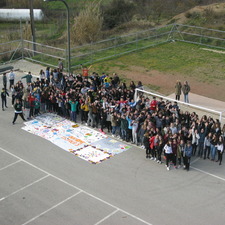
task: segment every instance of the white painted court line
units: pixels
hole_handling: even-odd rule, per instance
[[[23,224],[21,225],[25,225],[28,224],[36,219],[50,211],[55,208],[69,200],[81,193],[83,191],[79,191],[79,192],[67,198],[55,205],[43,212],[29,220]]]
[[[148,225],[153,225],[149,223],[134,215],[129,213],[128,212],[117,207],[105,201],[104,200],[97,197],[79,188],[72,184],[71,184],[64,180],[52,174],[51,174],[44,170],[34,165],[33,164],[28,162],[29,161],[23,160],[23,159],[8,151],[0,147],[0,150],[4,151],[4,152],[21,160],[34,168],[38,169],[39,170],[56,179],[62,182],[63,183],[68,185],[88,195],[112,207],[113,208],[117,209],[122,212],[142,222]]]
[[[21,162],[20,158],[18,161],[17,159],[17,161],[7,165],[7,166],[0,168],[0,172],[1,171],[16,164],[19,162]]]
[[[200,158],[197,158],[191,162],[190,165],[191,165],[198,161]]]
[[[103,219],[94,224],[94,225],[98,225],[113,215],[119,211],[119,209],[117,209],[111,213],[107,216],[103,218]]]
[[[37,183],[50,176],[49,174],[45,176],[27,185],[17,190],[6,196],[1,198],[0,201],[4,200],[9,197],[27,188],[28,187],[29,187]]]
[[[191,168],[192,168],[198,171],[213,177],[219,179],[223,181],[225,181],[225,178],[220,177],[216,175],[210,173],[197,168],[191,166]]]

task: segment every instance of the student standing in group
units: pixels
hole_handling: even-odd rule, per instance
[[[15,111],[14,118],[12,124],[14,125],[16,120],[18,116],[19,114],[20,116],[23,120],[24,121],[26,121],[23,115],[22,104],[22,102],[18,99],[17,99],[15,104],[14,107]]]
[[[211,155],[211,161],[215,161],[216,151],[217,141],[218,143],[217,135],[214,133],[211,140],[210,145],[211,143],[210,147]]]
[[[156,146],[157,158],[157,163],[161,164],[162,163],[161,158],[162,153],[164,145],[163,137],[160,135],[158,135],[158,145]]]
[[[6,91],[7,87],[7,80],[6,73],[3,73],[3,86],[5,89]]]
[[[148,131],[146,131],[144,135],[143,143],[145,147],[146,153],[146,158],[151,158],[150,153],[150,147],[149,140],[150,136]]]
[[[180,142],[178,146],[178,162],[179,166],[178,167],[182,166],[181,165],[181,159],[183,159],[183,164],[185,162],[185,158],[184,160],[185,156],[185,150],[184,152],[185,147],[185,143],[183,139],[180,139]]]
[[[212,135],[211,131],[210,133],[207,133],[209,134],[205,137],[204,142],[204,159],[206,159],[206,156],[209,160],[210,150],[211,142],[210,144],[212,136]]]
[[[178,144],[176,138],[174,138],[172,142],[172,147],[173,157],[173,161],[172,159],[174,166],[174,168],[177,169],[177,165],[176,167],[177,161],[177,154]]]
[[[23,79],[25,78],[26,80],[27,85],[31,83],[32,81],[32,79],[33,75],[32,77],[31,72],[28,72],[28,74],[20,78]]]
[[[14,74],[13,70],[11,70],[8,76],[9,78],[9,82],[10,84],[9,89],[12,89],[10,88],[14,85],[15,77],[15,72]]]
[[[224,150],[224,140],[222,136],[220,136],[218,142],[216,146],[218,154],[218,160],[215,162],[219,162],[219,165],[221,165],[223,152]]]
[[[188,172],[189,170],[191,157],[192,155],[192,148],[191,141],[188,141],[187,144],[184,149],[185,156],[184,159],[184,170],[185,168]]]
[[[7,106],[7,94],[9,97],[9,95],[6,89],[4,88],[2,88],[1,96],[2,104],[2,110],[4,111],[5,110],[4,107],[5,105],[5,108],[9,108]]]
[[[74,122],[76,122],[77,115],[77,111],[78,101],[70,100],[69,102],[71,106],[71,112],[70,119]]]
[[[172,141],[170,138],[167,144],[165,144],[164,149],[164,151],[166,159],[166,164],[167,170],[170,170],[169,163],[172,159],[173,155],[172,146]]]

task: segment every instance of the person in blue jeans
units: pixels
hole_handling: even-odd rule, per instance
[[[74,122],[76,122],[76,118],[77,112],[78,101],[72,100],[70,100],[69,103],[71,106],[70,119]]]
[[[216,151],[216,146],[218,142],[218,139],[216,134],[213,134],[210,144],[211,159],[211,161],[215,161]]]
[[[188,141],[187,144],[184,149],[184,155],[185,153],[184,160],[184,170],[185,168],[188,172],[189,170],[191,157],[192,155],[192,148],[191,141]]]
[[[182,89],[184,96],[184,102],[189,103],[189,99],[188,95],[190,91],[190,86],[187,81],[185,81],[183,86]]]

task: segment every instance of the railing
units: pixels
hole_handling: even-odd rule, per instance
[[[178,24],[171,24],[165,26],[146,30],[139,32],[103,40],[97,42],[71,48],[71,65],[72,69],[80,68],[80,64],[87,65],[96,62],[108,59],[140,50],[175,40],[175,41],[179,41],[196,44],[213,48],[225,49],[225,31],[204,28],[202,27],[193,26]],[[24,58],[41,64],[53,67],[57,67],[57,58],[61,58],[62,60],[66,61],[67,50],[39,43],[34,43],[31,41],[25,40],[22,39],[0,44],[0,59],[2,58],[6,63],[16,59]],[[33,50],[33,44],[36,44],[36,51]]]

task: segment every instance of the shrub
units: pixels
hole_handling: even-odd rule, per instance
[[[133,16],[134,8],[135,8],[133,3],[125,0],[112,0],[110,3],[102,8],[103,12],[103,17],[104,21],[103,24],[105,29],[111,29],[125,22],[130,22]]]
[[[76,43],[80,44],[88,43],[96,41],[100,38],[103,21],[100,10],[100,2],[102,1],[96,0],[89,4],[87,8],[81,11],[79,15],[78,16],[74,18],[74,24],[72,27],[71,38],[73,42],[78,42]]]

